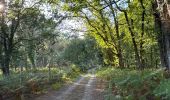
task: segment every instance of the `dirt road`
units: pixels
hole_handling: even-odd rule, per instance
[[[33,100],[104,100],[104,91],[105,83],[98,79],[93,75],[92,74],[88,74],[84,76],[81,76],[74,84],[67,86],[66,86],[57,91],[53,91],[46,94],[42,96],[36,98]]]

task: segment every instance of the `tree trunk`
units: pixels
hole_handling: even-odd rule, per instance
[[[4,49],[3,47],[4,51],[4,55],[1,57],[3,58],[2,61],[3,59],[2,64],[2,71],[4,76],[8,76],[9,74],[9,66],[11,57],[12,49],[11,43],[13,43],[5,38],[4,39],[3,43]],[[5,34],[5,30],[2,25],[2,31],[4,32],[3,34],[5,37],[6,32]]]
[[[134,47],[135,54],[135,58],[137,62],[136,64],[140,70],[141,68],[142,70],[142,63],[140,58],[138,49],[137,44],[136,42],[134,33],[132,27],[133,29],[133,20],[130,25],[130,22],[126,11],[124,11],[125,18],[128,25],[129,31],[131,35],[132,42]]]
[[[150,54],[150,67],[154,67],[153,58],[153,50],[151,46],[150,51],[151,49]],[[148,65],[149,65],[149,64],[148,63]]]
[[[155,12],[154,14],[155,18],[155,28],[160,30],[157,31],[159,31],[158,36],[158,41],[160,49],[160,54],[162,66],[166,68],[168,70],[170,70],[170,2],[167,0],[156,0],[154,4],[153,3],[153,8]],[[155,10],[157,9],[160,9],[160,11]]]
[[[115,27],[117,39],[118,41],[117,49],[119,50],[117,50],[118,54],[117,53],[119,61],[119,66],[120,68],[124,68],[124,65],[122,51],[121,40],[120,36],[119,25],[118,18],[117,20],[116,15],[112,5],[110,5],[110,9],[111,9],[114,20]],[[111,2],[110,1],[110,3],[111,3]]]
[[[0,44],[0,68],[2,68],[2,62],[3,54],[2,56],[3,51],[2,44]],[[1,38],[0,37],[0,42],[3,42]]]
[[[143,1],[144,0],[139,0],[140,3],[142,8],[141,20],[142,22],[141,27],[142,33],[141,31],[140,42],[140,57],[143,69],[145,66],[144,56],[143,58],[144,55],[144,47],[143,49],[144,40],[143,39],[145,31],[145,22],[144,24],[145,20],[145,7]]]
[[[3,38],[3,48],[4,52],[3,59],[2,69],[3,73],[5,76],[8,75],[9,75],[9,66],[13,50],[14,45],[13,40],[14,42],[14,36],[16,32],[19,25],[20,19],[20,10],[18,13],[16,17],[8,20],[9,22],[9,20],[11,21],[11,25],[7,25],[8,21],[7,23],[6,20],[5,20],[7,16],[6,17],[6,12],[4,11],[8,8],[6,7],[5,6],[2,10],[1,15],[1,22],[0,20],[1,24],[0,22],[1,30],[1,34]],[[6,6],[7,1],[6,3],[5,1],[7,0],[1,0],[1,3]]]
[[[139,69],[143,69],[142,63],[141,60],[139,53],[139,52],[135,38],[135,35],[133,31],[133,19],[130,24],[130,22],[127,11],[120,8],[115,0],[113,0],[113,2],[118,10],[124,13],[124,14],[126,20],[126,24],[127,22],[128,27],[131,37],[134,48],[135,55],[136,65],[136,67],[137,65]]]
[[[2,71],[4,76],[8,76],[10,71],[9,70],[10,56],[11,55],[7,52],[6,52],[4,57],[2,67]]]
[[[114,9],[112,3],[111,5],[112,1],[110,0],[108,1],[106,0],[103,1],[108,5],[109,5],[109,10],[110,8],[111,12],[114,22],[116,34],[116,37],[118,42],[115,44],[117,44],[115,48],[116,48],[117,52],[117,54],[116,55],[119,61],[119,66],[120,68],[124,68],[124,64],[122,52],[121,40],[120,36],[119,27],[119,22],[117,18],[115,17],[117,17],[116,14],[115,10]],[[115,32],[111,32],[109,33],[113,33]],[[114,39],[113,37],[112,39]]]

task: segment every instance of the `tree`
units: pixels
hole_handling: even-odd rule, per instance
[[[98,48],[96,42],[93,38],[87,37],[84,39],[74,39],[70,40],[70,44],[68,44],[68,47],[66,47],[62,55],[62,59],[63,59],[72,63],[78,66],[83,70],[88,69],[92,67],[95,67],[97,65],[102,65],[103,61],[102,58],[100,48]]]
[[[55,35],[50,33],[54,33],[54,29],[65,17],[60,18],[62,17],[55,18],[55,17],[47,19],[43,13],[41,12],[40,8],[39,8],[41,4],[45,4],[43,3],[47,1],[39,0],[37,0],[30,4],[26,4],[28,3],[24,0],[17,0],[9,1],[7,6],[5,0],[3,0],[2,3],[4,5],[1,17],[0,33],[0,39],[2,44],[0,48],[1,54],[1,59],[2,71],[5,76],[9,75],[9,69],[12,56],[17,47],[15,46],[18,46],[27,50],[28,57],[33,66],[35,67],[35,53],[37,46],[36,48],[36,44],[32,43],[38,40],[41,44],[41,42],[39,40],[43,38],[44,38],[55,37],[53,36]],[[25,45],[23,44],[27,44],[25,47],[20,45]]]
[[[126,63],[129,63],[134,65],[134,61],[136,66],[138,66],[139,69],[143,69],[144,67],[149,66],[148,60],[149,54],[148,52],[152,51],[150,47],[148,50],[147,44],[149,40],[151,42],[150,46],[154,46],[152,48],[156,49],[155,40],[156,42],[155,35],[156,37],[155,32],[153,32],[154,26],[153,28],[153,23],[154,21],[152,17],[151,4],[152,3],[147,1],[141,0],[132,0],[134,1],[126,0],[94,0],[90,1],[86,0],[66,0],[64,8],[68,11],[72,12],[75,18],[75,16],[79,17],[85,20],[86,26],[88,31],[88,35],[93,36],[96,40],[99,45],[103,48],[103,55],[105,55],[107,60],[104,60],[111,64],[116,65],[120,66],[118,67],[122,67],[125,65],[130,65]],[[132,51],[130,53],[134,59],[132,60],[133,64],[130,60],[126,58],[129,57],[129,52],[128,50]],[[156,51],[157,53],[157,50],[153,50]],[[133,50],[130,49],[133,48]]]
[[[9,65],[11,57],[13,50],[14,44],[14,40],[15,34],[19,26],[19,25],[21,18],[21,9],[19,9],[23,7],[23,3],[21,2],[10,2],[8,9],[8,12],[10,12],[9,18],[6,18],[6,16],[8,16],[6,12],[7,11],[7,7],[5,7],[6,3],[5,0],[3,0],[2,3],[4,7],[3,12],[2,10],[1,23],[1,35],[3,43],[3,51],[4,49],[2,60],[2,70],[4,75],[9,75]],[[10,25],[7,24],[10,22]]]
[[[163,66],[167,69],[169,70],[170,68],[170,10],[169,5],[170,7],[170,1],[168,0],[155,0],[153,4],[154,13],[155,19],[155,28],[157,29],[158,33],[158,41],[160,49],[160,54],[162,65]]]
[[[67,2],[72,3],[79,3],[78,5],[74,6],[69,6],[69,4],[64,7],[68,8],[67,10],[77,14],[78,18],[79,16],[84,19],[85,19],[86,23],[89,33],[89,35],[94,37],[103,48],[104,49],[107,51],[109,51],[108,55],[109,59],[106,60],[110,62],[111,63],[109,64],[114,63],[114,59],[111,58],[115,58],[115,57],[119,59],[118,64],[119,62],[118,66],[123,68],[124,66],[122,53],[121,40],[119,30],[118,22],[117,18],[116,13],[113,8],[113,6],[108,4],[111,1],[107,1],[103,2],[94,0],[95,1],[90,1],[86,0],[82,1],[76,1],[72,0],[74,1],[67,1],[66,4]],[[114,22],[113,22],[109,19],[112,18],[116,21]],[[109,11],[105,10],[108,6],[110,9]],[[109,13],[112,13],[112,16],[109,15]],[[83,10],[86,9],[87,11]],[[102,45],[104,44],[105,46]],[[105,49],[107,48],[108,50]]]

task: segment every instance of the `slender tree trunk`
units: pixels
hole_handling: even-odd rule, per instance
[[[10,54],[7,52],[6,52],[3,58],[5,58],[3,60],[2,71],[4,76],[8,76],[9,74],[9,68],[10,58]]]
[[[141,27],[142,33],[141,31],[140,42],[140,57],[143,69],[145,66],[144,67],[145,63],[145,62],[143,57],[144,53],[143,45],[144,43],[143,39],[145,30],[145,22],[144,24],[145,20],[145,7],[143,3],[143,0],[139,0],[140,4],[141,4],[142,10],[141,20],[142,22]]]
[[[124,64],[122,52],[121,41],[119,29],[119,23],[116,17],[116,15],[112,5],[108,6],[110,7],[112,14],[112,15],[114,19],[115,28],[116,32],[117,40],[118,40],[117,47],[118,50],[116,51],[118,52],[117,56],[119,60],[119,66],[120,68],[124,68]],[[110,5],[111,3],[111,1],[109,0]]]
[[[3,75],[8,76],[10,73],[9,68],[12,54],[13,48],[13,41],[14,33],[12,33],[11,32],[10,37],[7,38],[9,39],[4,39],[3,46],[4,44],[4,54],[3,59],[4,57],[3,61],[2,72],[3,70]],[[6,31],[4,27],[3,29],[4,26],[1,27],[3,28],[1,28],[4,35],[5,36],[6,35]]]
[[[154,67],[153,64],[154,66],[153,61],[153,49],[151,47],[150,56],[150,67]]]
[[[3,56],[2,57],[3,50],[2,45],[0,43],[0,64],[0,68],[2,68],[2,62],[3,58],[2,60]],[[1,38],[0,37],[0,42],[1,43],[3,42]]]
[[[9,66],[11,54],[11,49],[12,49],[9,44],[10,44],[8,39],[4,38],[3,41],[3,46],[4,54],[2,60],[3,60],[2,63],[2,71],[4,76],[8,76],[9,74]],[[5,26],[1,26],[1,29],[3,33],[3,36],[6,37],[6,31],[4,27]],[[1,24],[3,25],[5,24]]]
[[[135,36],[133,30],[133,24],[132,26],[133,22],[130,23],[129,17],[128,16],[127,11],[120,8],[115,0],[113,0],[113,2],[119,11],[123,12],[127,23],[128,27],[131,37],[134,48],[135,53],[136,65],[137,65],[139,69],[144,69],[142,67],[142,63],[140,57],[137,45],[135,38]]]
[[[160,50],[164,52],[160,53],[164,55],[165,65],[167,69],[170,69],[170,22],[162,22],[162,33],[163,33],[161,37],[160,36],[161,39],[159,41],[161,46],[162,43],[163,48],[160,48],[164,50]]]
[[[131,35],[131,37],[133,44],[135,53],[135,57],[137,62],[137,67],[138,65],[139,69],[142,69],[142,65],[141,60],[139,54],[138,48],[136,42],[134,33],[132,29],[133,24],[133,20],[130,25],[130,22],[126,11],[124,11],[125,18],[128,25],[129,31]]]

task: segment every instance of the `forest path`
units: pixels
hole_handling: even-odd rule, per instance
[[[74,83],[72,85],[66,86],[57,91],[53,91],[49,92],[46,94],[42,96],[36,98],[33,100],[104,100],[104,91],[105,85],[106,83],[99,79],[97,79],[95,75],[91,74],[87,74],[87,75],[82,76]]]

